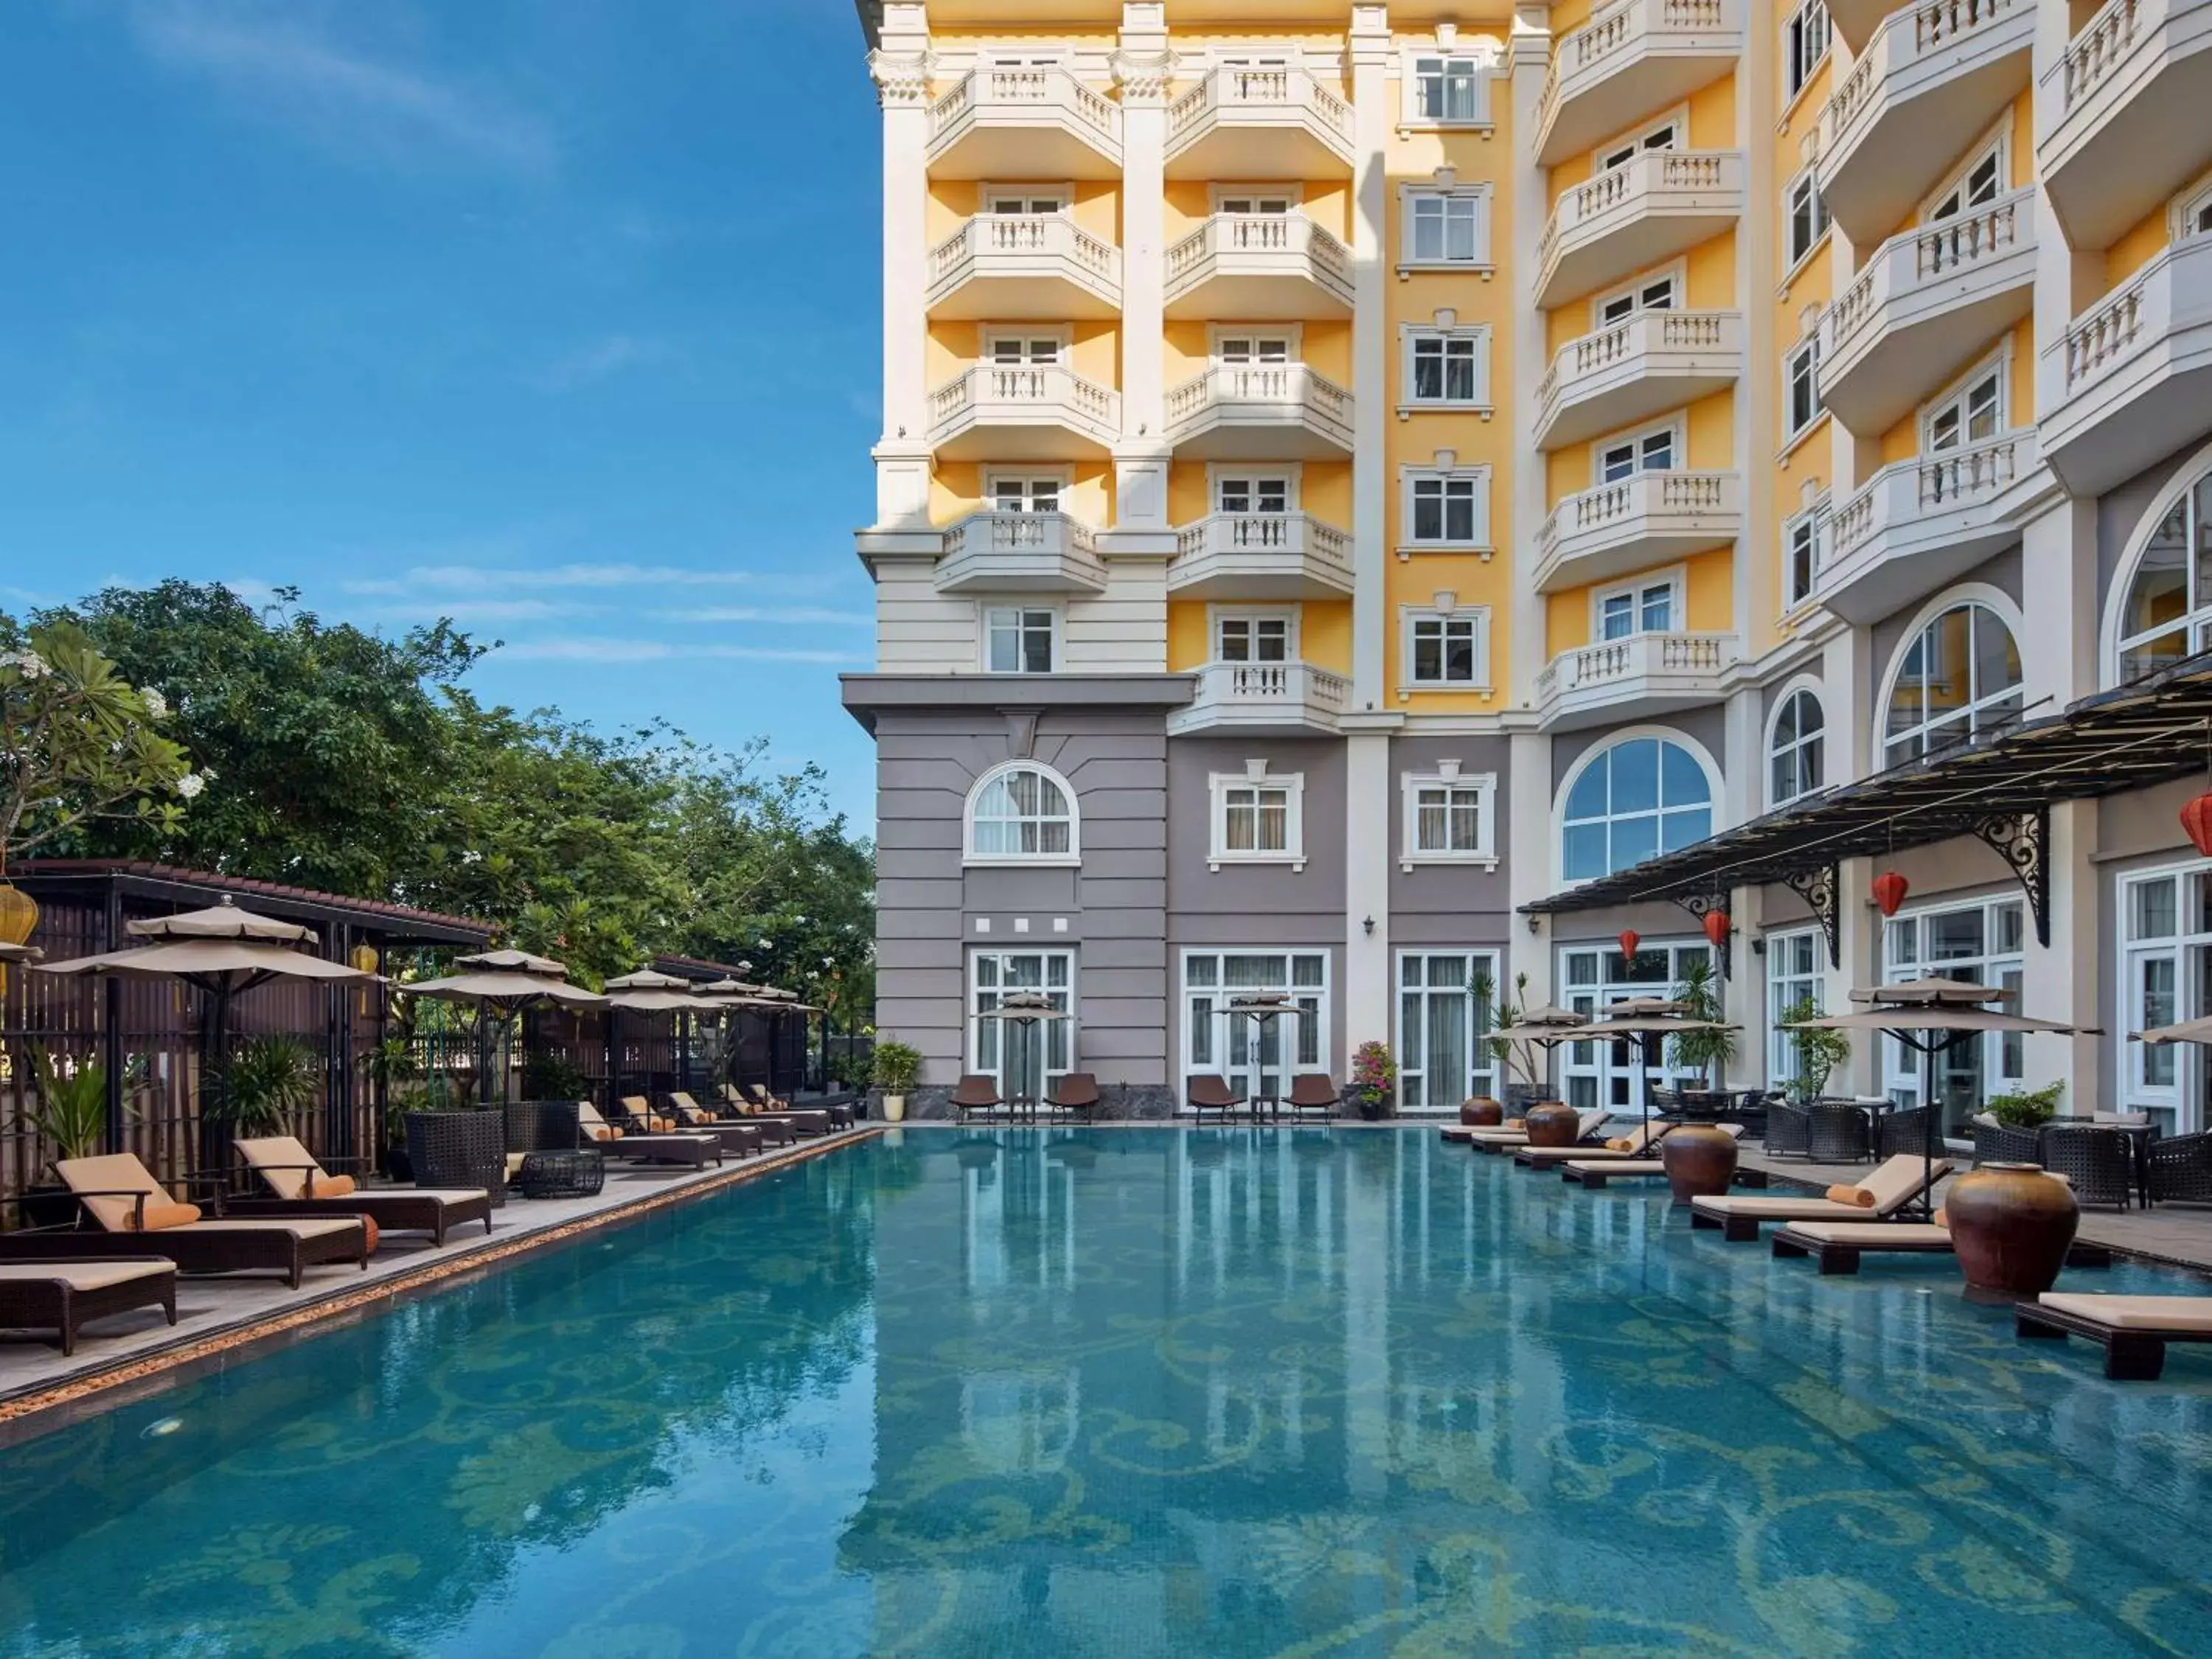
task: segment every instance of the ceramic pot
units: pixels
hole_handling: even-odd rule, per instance
[[[906,1111],[906,1097],[902,1095],[887,1095],[881,1097],[885,1121],[897,1123],[903,1120]]]
[[[1945,1192],[1942,1206],[1958,1260],[1970,1294],[1996,1299],[2028,1299],[2053,1287],[2079,1225],[2079,1206],[2069,1187],[2033,1164],[1995,1163],[1982,1165],[1954,1181]]]
[[[1716,1128],[1692,1125],[1676,1127],[1659,1142],[1660,1158],[1671,1189],[1674,1207],[1686,1207],[1696,1196],[1723,1196],[1729,1191],[1737,1167],[1739,1152],[1736,1139]]]
[[[1534,1147],[1566,1147],[1573,1146],[1578,1138],[1580,1118],[1577,1113],[1562,1102],[1542,1102],[1530,1108],[1525,1119],[1528,1146]]]
[[[1465,1127],[1498,1127],[1504,1122],[1504,1109],[1498,1101],[1491,1097],[1480,1097],[1468,1098],[1459,1110],[1459,1122]]]

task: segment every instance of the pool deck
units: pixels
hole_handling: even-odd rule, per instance
[[[366,1270],[350,1265],[310,1269],[299,1290],[267,1273],[183,1277],[178,1282],[178,1324],[172,1329],[157,1308],[97,1320],[81,1333],[76,1355],[64,1359],[52,1332],[0,1331],[0,1445],[160,1388],[301,1328],[375,1311],[386,1304],[532,1250],[674,1203],[705,1195],[863,1139],[881,1131],[878,1123],[702,1170],[623,1164],[610,1164],[602,1194],[588,1199],[532,1200],[515,1196],[493,1212],[491,1233],[474,1223],[453,1231],[443,1248],[434,1248],[425,1235],[387,1233]]]

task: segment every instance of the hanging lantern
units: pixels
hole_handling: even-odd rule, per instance
[[[356,945],[349,954],[348,963],[357,971],[367,974],[375,974],[380,964],[380,956],[373,945],[364,943]]]
[[[20,946],[26,945],[36,925],[40,914],[40,908],[33,900],[9,884],[0,883],[0,944]],[[5,965],[0,965],[0,994],[4,994],[8,985],[8,974]]]
[[[1730,931],[1730,918],[1725,910],[1717,908],[1707,911],[1702,921],[1703,930],[1712,946],[1717,950],[1725,949]]]
[[[2212,857],[2212,791],[2196,796],[2181,808],[2179,815],[2180,822],[2190,841],[2201,854]],[[0,903],[0,909],[4,909],[4,903]]]
[[[1875,877],[1871,884],[1872,896],[1885,918],[1893,917],[1909,891],[1909,884],[1904,877],[1893,871],[1884,872]]]
[[[1640,942],[1640,936],[1632,929],[1621,931],[1618,938],[1618,943],[1624,957],[1632,962]]]

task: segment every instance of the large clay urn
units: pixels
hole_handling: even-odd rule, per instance
[[[1562,1102],[1548,1101],[1532,1105],[1526,1115],[1525,1127],[1528,1145],[1533,1147],[1569,1147],[1579,1139],[1580,1115]]]
[[[1501,1103],[1493,1097],[1476,1097],[1465,1100],[1459,1110],[1459,1121],[1464,1127],[1497,1127],[1504,1122],[1504,1109]]]
[[[1942,1208],[1970,1297],[2012,1301],[2030,1298],[2053,1287],[2079,1225],[2079,1206],[2069,1186],[2033,1164],[1990,1162],[1956,1179],[1945,1192]]]
[[[1737,1167],[1739,1152],[1736,1139],[1712,1127],[1686,1125],[1672,1128],[1659,1143],[1660,1157],[1671,1191],[1674,1207],[1686,1207],[1696,1196],[1723,1196],[1729,1191]]]

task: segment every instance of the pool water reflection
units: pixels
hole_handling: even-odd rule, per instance
[[[2212,1616],[2203,1535],[2212,1521],[2212,1355],[2177,1349],[2161,1386],[2108,1384],[2090,1355],[2015,1343],[2003,1312],[1963,1304],[1948,1267],[1908,1261],[1841,1281],[1689,1231],[1654,1191],[1586,1194],[1413,1132],[1111,1131],[905,1135],[858,1146],[0,1453],[0,1655],[1458,1655],[1478,1650],[1803,1655],[2203,1651]],[[2171,1283],[2125,1267],[2081,1281],[2121,1291]]]

